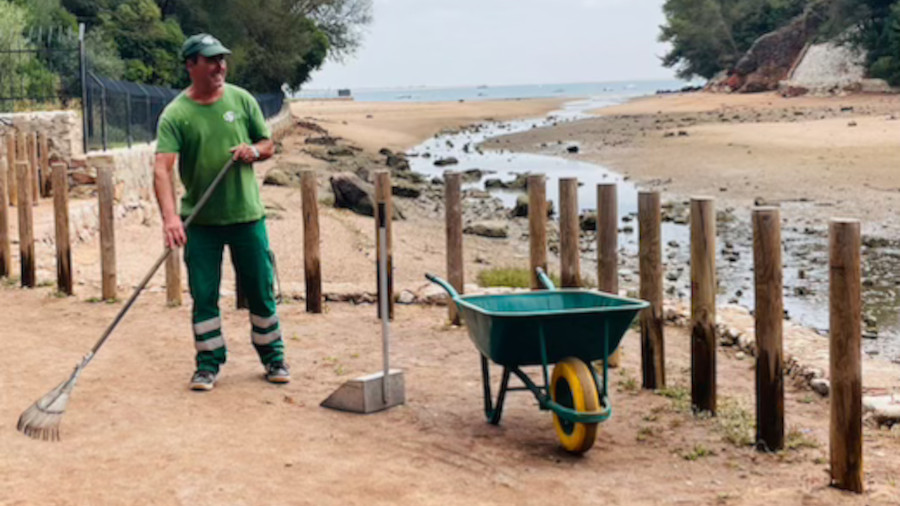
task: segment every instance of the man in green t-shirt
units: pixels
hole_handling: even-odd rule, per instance
[[[273,271],[262,205],[252,163],[274,155],[274,144],[257,101],[244,89],[225,83],[227,68],[225,57],[231,52],[209,34],[199,34],[186,39],[180,54],[192,83],[166,107],[159,119],[154,174],[154,186],[162,217],[164,238],[167,248],[183,247],[193,302],[192,317],[197,367],[189,385],[192,390],[212,390],[221,365],[227,360],[218,304],[224,246],[228,244],[237,276],[249,303],[252,342],[265,368],[265,378],[272,383],[286,383],[290,381],[273,288]],[[186,230],[182,219],[192,213],[197,202],[230,157],[236,162]],[[181,201],[181,217],[176,211],[172,177],[177,158],[180,177],[186,191]]]

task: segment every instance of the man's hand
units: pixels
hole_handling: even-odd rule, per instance
[[[163,226],[164,240],[167,248],[173,249],[184,245],[187,241],[183,223],[180,217],[175,215],[170,218],[164,220]]]
[[[233,159],[236,161],[240,161],[246,163],[253,163],[259,159],[259,151],[254,146],[243,143],[229,150],[233,153]]]

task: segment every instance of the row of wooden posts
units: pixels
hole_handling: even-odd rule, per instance
[[[831,403],[830,446],[832,483],[841,489],[862,492],[861,325],[860,225],[857,220],[837,219],[830,222],[830,353]],[[784,449],[784,366],[782,337],[783,293],[779,208],[762,207],[752,210],[755,288],[756,378],[756,447],[767,452]],[[690,239],[691,294],[691,397],[694,410],[715,415],[717,406],[716,349],[716,215],[714,198],[700,197],[691,199]],[[660,192],[643,191],[638,194],[640,297],[651,304],[640,316],[642,383],[644,389],[660,389],[666,386],[663,319],[663,282]],[[616,184],[597,184],[597,277],[599,290],[618,294],[618,209]],[[579,235],[578,182],[576,178],[559,179],[559,213],[561,286],[581,288]],[[449,172],[445,174],[447,265],[448,281],[462,294],[464,286],[461,197],[461,174]],[[530,257],[533,289],[541,289],[534,268],[547,269],[547,202],[544,175],[528,176]],[[452,323],[460,324],[456,306],[450,303],[449,314]],[[619,365],[618,351],[609,364]]]
[[[862,492],[862,457],[860,327],[861,317],[860,226],[856,220],[832,220],[830,226],[830,275],[831,477],[837,487]],[[756,208],[752,212],[754,256],[756,337],[757,444],[760,449],[772,451],[784,448],[784,384],[782,330],[783,317],[780,218],[778,208]],[[716,286],[715,253],[716,217],[713,198],[691,199],[691,392],[694,409],[716,414]],[[663,324],[663,283],[660,193],[647,190],[638,194],[640,297],[651,304],[640,316],[642,385],[646,390],[666,387]],[[300,174],[304,231],[304,265],[307,311],[321,314],[323,301],[316,173],[310,170]],[[597,288],[608,293],[618,294],[618,209],[616,184],[597,184]],[[581,287],[577,185],[576,178],[561,178],[559,185],[561,286]],[[34,175],[31,163],[14,157],[22,287],[35,287],[35,267],[32,211]],[[464,293],[461,173],[445,173],[446,261],[447,279],[460,294]],[[116,299],[115,247],[113,218],[114,186],[112,166],[100,166],[97,178],[101,244],[102,298]],[[51,167],[56,229],[58,291],[72,294],[72,274],[68,227],[67,166],[57,162]],[[547,206],[545,176],[528,176],[530,257],[533,289],[540,289],[534,268],[547,269]],[[0,158],[0,277],[11,275],[8,217],[10,187],[6,161]],[[375,172],[375,214],[381,201],[386,204],[388,272],[392,272],[391,182],[388,170]],[[181,303],[180,259],[171,254],[167,266],[167,304]],[[393,316],[393,275],[388,276],[389,315]],[[449,318],[455,325],[461,323],[454,304],[449,304]],[[618,351],[610,359],[610,365],[618,365]]]

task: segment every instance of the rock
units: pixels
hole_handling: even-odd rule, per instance
[[[410,169],[409,162],[404,156],[400,155],[394,155],[392,154],[387,156],[386,162],[385,162],[388,167],[395,169],[399,171],[409,171]]]
[[[96,184],[96,178],[88,173],[81,170],[69,172],[69,177],[73,184],[73,185],[92,185]]]
[[[342,172],[331,176],[330,181],[335,198],[335,208],[346,208],[363,215],[370,216],[374,216],[374,210],[373,206],[374,198],[374,187],[362,180],[354,174],[346,172]]]
[[[492,178],[490,179],[486,179],[484,183],[486,189],[508,189],[508,184],[504,182],[497,178]]]
[[[669,271],[666,275],[666,279],[673,282],[678,280],[679,279],[679,275],[675,272]]]
[[[579,147],[576,145],[571,145],[573,146],[568,146],[566,149],[568,153],[578,153],[579,151]]]
[[[851,121],[849,122],[848,123],[848,127],[855,127],[857,126],[857,122],[855,121]]]
[[[597,217],[596,212],[591,211],[583,214],[579,217],[580,229],[583,231],[593,231],[597,229]]]
[[[528,195],[520,195],[517,199],[516,204],[511,213],[512,217],[528,217],[529,199]],[[547,201],[547,213],[548,217],[553,216],[554,212],[553,201]]]
[[[304,142],[307,144],[329,146],[335,146],[337,142],[340,138],[336,137],[332,137],[327,135],[324,135],[319,137],[307,137]]]
[[[441,167],[450,165],[454,165],[459,163],[457,159],[453,157],[449,157],[447,158],[442,158],[438,159],[433,162],[435,166]]]
[[[356,155],[355,150],[350,147],[344,146],[340,147],[336,147],[328,150],[327,153],[329,156],[348,157]]]
[[[896,426],[900,420],[900,398],[896,398],[892,395],[884,395],[882,396],[864,396],[862,402],[864,411],[872,413],[875,420],[879,425],[889,425]]]
[[[395,179],[392,183],[392,195],[405,198],[418,198],[422,193],[422,187],[414,183],[400,179]]]
[[[828,397],[830,390],[830,381],[826,379],[822,378],[815,378],[810,381],[810,386],[815,392],[824,397]]]
[[[462,172],[462,178],[463,182],[479,182],[486,172],[482,170],[477,168],[472,168],[474,169],[469,169]],[[434,163],[437,165],[437,162]]]
[[[483,221],[474,223],[466,227],[463,232],[467,234],[493,238],[504,238],[508,237],[508,223],[504,221]]]
[[[385,147],[382,147],[378,152],[380,155],[388,157],[393,156],[393,152],[389,149]]]
[[[263,184],[267,185],[282,186],[290,186],[292,182],[291,176],[281,169],[277,167],[274,167],[267,172],[264,178]]]
[[[408,290],[403,290],[397,298],[397,304],[408,305],[415,303],[416,297],[414,293]]]

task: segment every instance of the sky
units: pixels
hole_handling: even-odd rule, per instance
[[[426,86],[457,86],[562,83],[674,78],[674,71],[661,66],[660,58],[666,51],[666,45],[658,42],[659,26],[663,23],[662,0],[373,0],[374,20],[365,30],[362,47],[343,63],[327,61],[304,88],[315,89]]]

